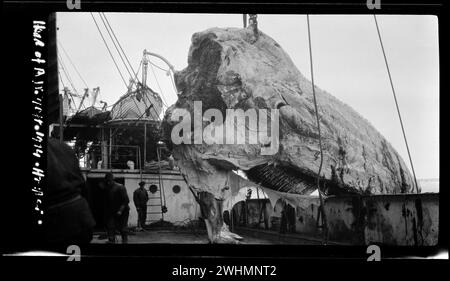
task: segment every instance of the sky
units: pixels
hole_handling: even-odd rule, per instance
[[[408,157],[374,21],[373,15],[310,15],[310,21],[315,84],[349,105],[367,119],[396,148],[410,169]],[[417,178],[439,178],[439,50],[437,17],[424,15],[378,15],[377,17],[397,97]],[[243,27],[242,14],[113,13],[106,13],[108,20],[134,69],[138,68],[144,49],[163,56],[179,71],[186,67],[191,37],[194,33],[214,27]],[[57,38],[61,47],[59,51],[65,66],[78,93],[83,93],[84,84],[70,62],[74,64],[89,88],[100,87],[100,99],[111,105],[127,91],[99,34],[90,13],[57,13]],[[310,69],[306,15],[258,15],[258,28],[280,44],[303,75],[310,77]],[[167,105],[174,104],[177,98],[170,79],[165,72],[154,68],[155,76],[149,66],[147,83],[152,89],[161,94]],[[93,13],[123,73],[127,74],[97,14]],[[153,57],[152,62],[167,70],[166,64]],[[71,86],[62,72],[62,79],[66,86]],[[62,51],[63,47],[70,59]]]

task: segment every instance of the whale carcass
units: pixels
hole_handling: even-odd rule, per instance
[[[206,220],[209,237],[212,242],[229,242],[239,238],[229,232],[221,216],[228,198],[236,194],[240,187],[256,184],[268,191],[307,195],[316,190],[316,179],[320,161],[319,139],[314,108],[311,82],[302,75],[279,44],[260,30],[256,37],[251,28],[213,28],[193,35],[188,57],[188,66],[175,74],[175,81],[179,94],[177,102],[166,111],[163,126],[166,138],[173,141],[174,129],[186,113],[192,117],[189,121],[193,130],[213,124],[217,130],[224,130],[224,126],[206,114],[210,109],[223,114],[223,124],[236,116],[230,116],[229,109],[256,110],[265,109],[266,120],[274,120],[272,112],[278,112],[276,129],[272,128],[270,135],[279,134],[275,144],[271,138],[255,143],[212,143],[204,139],[194,141],[199,135],[186,129],[181,133],[186,141],[172,144],[174,157],[190,188],[197,193],[203,216]],[[408,193],[413,190],[413,180],[404,162],[392,146],[370,123],[350,107],[328,93],[315,87],[322,132],[323,162],[321,189],[327,195],[356,194],[381,194]],[[275,153],[262,153],[269,145],[276,148]],[[247,178],[238,177],[233,171],[242,170]],[[194,110],[200,100],[201,104],[200,114]],[[260,126],[256,130],[271,130],[269,125],[264,128]],[[246,133],[243,138],[248,142],[250,134]],[[248,120],[246,128],[251,127]],[[196,113],[200,119],[195,119]]]

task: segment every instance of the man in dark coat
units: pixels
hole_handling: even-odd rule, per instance
[[[46,217],[44,222],[46,242],[60,244],[77,245],[91,242],[95,222],[87,201],[84,197],[87,193],[84,179],[79,168],[79,164],[74,152],[69,146],[49,137],[47,145],[47,166],[46,201],[47,205],[46,212]]]
[[[114,181],[114,177],[112,173],[107,173],[105,176],[105,183],[107,190],[106,194],[107,198],[106,203],[106,221],[109,243],[116,243],[115,235],[117,229],[120,233],[122,238],[122,243],[128,243],[128,237],[127,228],[129,212],[129,200],[125,186]]]
[[[138,231],[143,229],[144,228],[147,214],[147,203],[149,199],[148,194],[145,188],[145,182],[141,181],[139,184],[140,187],[135,190],[133,196],[133,200],[137,210],[138,216],[138,224],[137,229]]]

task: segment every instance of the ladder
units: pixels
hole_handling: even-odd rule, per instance
[[[161,189],[162,189],[161,184],[157,189],[155,193],[150,193],[152,192],[147,191],[149,195],[149,200],[147,203],[147,218],[146,223],[151,223],[157,221],[164,221],[163,202],[162,194]]]
[[[161,173],[160,156],[161,150],[161,146],[158,142],[157,152],[158,160],[158,176],[159,184],[156,190],[153,194],[149,194],[149,200],[147,203],[147,221],[151,222],[160,221],[164,221],[164,214],[167,210],[165,199],[164,188]]]

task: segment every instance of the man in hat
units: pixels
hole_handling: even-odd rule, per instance
[[[139,184],[139,188],[137,188],[134,192],[133,196],[133,200],[137,210],[138,216],[138,221],[137,230],[140,231],[144,229],[146,219],[147,211],[147,203],[149,199],[148,194],[145,188],[144,189],[145,184],[142,180]]]
[[[125,186],[114,181],[114,177],[112,173],[107,173],[105,176],[105,184],[107,188],[106,216],[108,238],[110,243],[116,243],[115,235],[117,230],[119,231],[122,237],[122,243],[127,243],[128,239],[127,226],[128,222],[129,210],[129,200]]]

